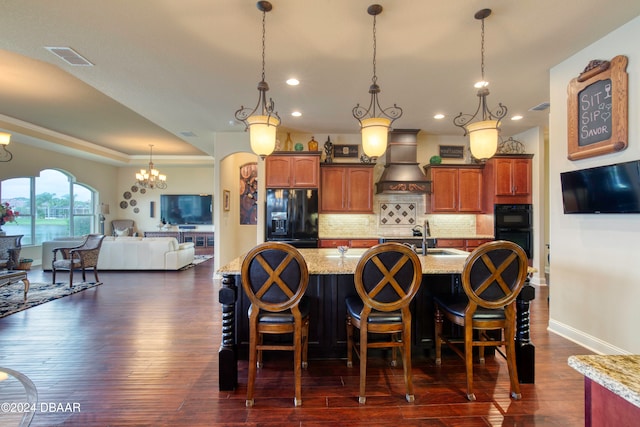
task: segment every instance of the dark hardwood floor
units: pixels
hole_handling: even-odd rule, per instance
[[[591,353],[585,349],[547,331],[547,288],[539,288],[532,309],[532,340],[536,347],[536,383],[522,385],[523,400],[514,401],[509,398],[506,365],[501,357],[488,358],[485,367],[475,366],[476,402],[468,402],[464,396],[465,378],[463,361],[452,354],[445,357],[439,369],[429,357],[414,357],[413,366],[416,403],[405,402],[402,368],[391,368],[379,357],[370,358],[367,382],[367,405],[358,405],[358,367],[347,369],[345,361],[310,361],[308,370],[303,373],[303,407],[293,408],[293,381],[289,355],[276,362],[270,360],[259,373],[256,385],[256,407],[245,408],[247,362],[240,362],[239,387],[236,392],[219,392],[217,354],[220,343],[220,307],[217,301],[218,284],[213,281],[213,260],[182,272],[100,272],[101,286],[0,319],[0,365],[26,374],[36,384],[40,402],[80,404],[80,412],[38,412],[33,419],[32,426],[282,426],[572,426],[584,425],[583,377],[567,365],[568,355]],[[28,273],[32,282],[52,279],[50,273],[36,269]]]

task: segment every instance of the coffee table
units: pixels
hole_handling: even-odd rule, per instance
[[[27,301],[27,294],[29,289],[30,283],[27,277],[27,272],[24,270],[6,270],[4,271],[0,271],[0,287],[6,285],[12,284],[22,280],[24,284],[24,300]]]

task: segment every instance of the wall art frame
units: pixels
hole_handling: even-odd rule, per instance
[[[230,194],[231,194],[229,190],[223,190],[223,210],[226,211],[230,211],[230,205],[231,207],[230,198]]]

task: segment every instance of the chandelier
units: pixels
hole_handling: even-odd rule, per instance
[[[477,95],[479,99],[478,107],[473,115],[460,113],[453,121],[455,125],[464,129],[465,135],[469,134],[470,146],[471,154],[478,160],[485,161],[496,153],[498,146],[498,137],[500,129],[500,120],[506,116],[507,112],[507,107],[500,103],[497,109],[493,112],[488,108],[486,98],[489,94],[488,84],[485,80],[484,71],[484,19],[491,15],[491,9],[482,9],[474,15],[475,19],[481,20],[481,72],[482,80],[474,85],[478,90]],[[481,114],[481,120],[471,123],[480,112]]]
[[[402,116],[403,110],[395,104],[391,107],[385,109],[380,106],[378,98],[378,93],[380,93],[380,88],[377,83],[376,66],[376,16],[380,14],[383,9],[381,5],[375,4],[368,7],[367,11],[369,15],[373,15],[373,70],[372,83],[369,89],[371,97],[369,105],[367,109],[358,104],[353,108],[352,113],[354,117],[360,122],[362,137],[362,145],[364,154],[374,160],[385,152],[387,145],[388,133],[393,122],[397,119]]]
[[[266,98],[266,92],[270,89],[265,79],[265,28],[266,12],[272,11],[272,6],[270,2],[266,1],[257,1],[257,8],[263,13],[262,22],[262,69],[261,80],[258,84],[259,97],[255,108],[251,109],[243,106],[235,112],[235,118],[245,124],[245,130],[249,129],[250,137],[250,144],[253,152],[263,159],[274,151],[276,142],[276,130],[280,122],[280,118],[277,112],[274,112],[274,103],[272,99],[267,103]]]
[[[161,174],[158,170],[154,168],[154,165],[152,161],[152,149],[153,145],[150,143],[150,151],[149,170],[141,169],[140,172],[136,173],[136,177],[137,183],[140,187],[152,189],[156,188],[159,189],[166,189],[167,187],[166,179],[167,179],[166,175]]]
[[[10,144],[11,135],[10,133],[0,132],[0,147],[2,148],[2,152],[0,152],[0,162],[8,162],[12,160],[13,154],[5,147]]]

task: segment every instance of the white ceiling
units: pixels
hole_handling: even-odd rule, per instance
[[[0,128],[14,132],[14,141],[92,152],[122,162],[148,155],[149,144],[154,144],[154,156],[211,156],[216,132],[243,132],[244,126],[234,122],[234,113],[241,105],[253,107],[257,103],[261,61],[261,13],[250,0],[55,0],[12,0],[3,2],[0,12]],[[509,136],[535,126],[547,127],[549,111],[528,111],[532,107],[548,101],[550,68],[640,14],[639,0],[452,0],[448,1],[397,0],[381,3],[385,10],[377,18],[377,73],[382,107],[398,104],[405,114],[393,124],[397,128],[417,128],[432,134],[463,135],[451,122],[459,112],[474,113],[478,101],[472,84],[480,78],[480,21],[473,18],[476,11],[488,7],[494,11],[485,21],[485,76],[491,83],[488,101],[492,109],[501,101],[512,113],[525,116],[519,123],[504,119],[503,136]],[[371,0],[272,0],[273,10],[266,15],[266,80],[284,127],[293,132],[313,133],[320,142],[333,133],[358,133],[358,124],[350,112],[357,103],[368,104],[373,58],[372,17],[366,13]],[[46,50],[46,46],[69,46],[93,63],[93,67],[71,67]],[[294,76],[302,82],[298,87],[287,87],[285,79]],[[431,118],[438,111],[448,116],[440,122]],[[289,115],[296,108],[304,114],[296,119]]]

